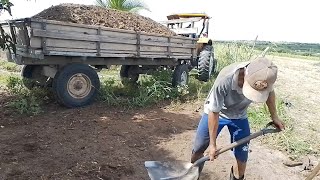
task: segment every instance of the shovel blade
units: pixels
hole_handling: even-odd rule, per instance
[[[192,165],[191,163],[183,162],[170,162],[150,161],[145,161],[145,166],[148,172],[148,174],[151,180],[160,180],[170,178],[170,179],[189,180],[197,180],[199,176],[199,168],[197,167],[193,167],[186,175],[185,173]]]

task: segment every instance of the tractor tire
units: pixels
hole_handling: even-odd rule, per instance
[[[48,77],[43,75],[41,71],[42,71],[42,66],[38,65],[24,65],[21,71],[22,81],[25,87],[30,90],[36,87],[43,87],[43,88],[52,86],[52,78]]]
[[[209,45],[206,45],[202,51],[200,52],[198,62],[198,80],[207,82],[212,76],[215,72],[216,66],[216,61],[214,58],[213,47]]]
[[[138,81],[139,77],[139,66],[133,65],[122,65],[120,71],[120,75],[121,81],[123,85],[130,85],[134,84]]]
[[[181,64],[177,66],[176,65],[175,71],[174,69],[172,84],[174,87],[179,86],[184,86],[188,84],[189,80],[189,69],[187,64]]]
[[[64,107],[72,108],[85,106],[90,104],[94,101],[97,94],[100,88],[100,82],[99,77],[96,71],[89,66],[84,64],[70,64],[65,66],[57,72],[53,81],[53,90],[57,100],[60,104],[66,106]]]

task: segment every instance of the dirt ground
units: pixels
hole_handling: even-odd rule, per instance
[[[0,92],[0,179],[33,179],[82,179],[127,180],[148,179],[147,171],[144,167],[144,162],[149,160],[170,161],[180,160],[189,161],[193,139],[201,111],[197,112],[195,106],[186,106],[178,110],[172,111],[167,105],[157,106],[142,109],[126,111],[105,106],[103,103],[96,103],[88,107],[77,109],[67,109],[53,103],[49,103],[44,113],[33,117],[22,116],[12,112],[4,106],[11,99],[4,92]],[[256,139],[251,142],[247,174],[247,180],[259,180],[282,179],[300,180],[305,178],[306,172],[300,172],[301,167],[288,168],[282,164],[288,159],[283,153],[270,149],[263,145]],[[229,171],[233,161],[231,152],[220,155],[216,161],[206,163],[202,179],[215,180],[228,179]],[[281,68],[279,76],[279,91],[295,87],[286,79],[292,77],[284,74],[295,73],[295,69],[291,69],[291,61],[276,58],[277,65]],[[229,136],[225,128],[217,141],[220,147],[229,143]],[[320,66],[314,66],[312,61],[295,61],[293,68],[305,65],[305,68],[314,67],[316,72]],[[295,105],[291,113],[294,114],[294,108],[300,108],[300,105],[295,103],[294,94],[286,98]],[[308,72],[303,75],[306,82],[310,82],[313,78],[314,73]],[[302,86],[311,93],[314,86]],[[316,114],[310,113],[310,119],[316,119]],[[295,82],[299,77],[291,81]],[[316,97],[312,100],[317,101]]]

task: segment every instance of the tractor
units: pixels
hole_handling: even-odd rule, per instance
[[[208,81],[215,72],[216,70],[217,62],[214,56],[214,51],[213,44],[212,40],[208,37],[209,31],[209,21],[211,17],[204,13],[185,13],[181,14],[172,14],[167,16],[167,21],[159,22],[166,26],[173,31],[178,35],[193,38],[197,38],[197,47],[196,45],[197,58],[192,61],[189,69],[190,71],[193,67],[197,67],[197,79],[201,81]]]

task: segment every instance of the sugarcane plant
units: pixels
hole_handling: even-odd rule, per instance
[[[135,13],[139,11],[140,10],[145,10],[150,11],[148,7],[140,0],[96,0],[96,4],[101,7],[112,9],[114,9],[122,11],[126,11]]]

